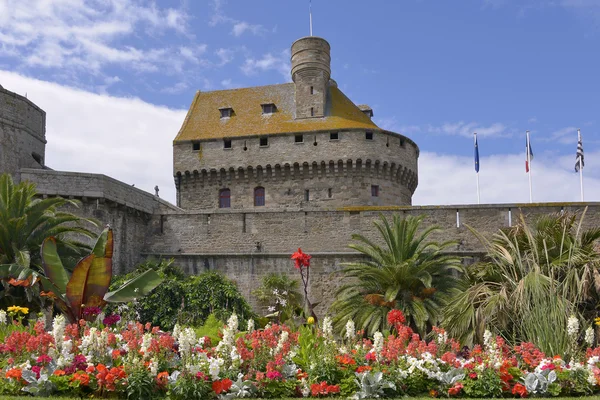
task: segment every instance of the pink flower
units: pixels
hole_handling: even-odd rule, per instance
[[[267,373],[267,378],[271,380],[280,379],[282,378],[282,374],[280,372],[276,371],[270,371],[268,372]]]

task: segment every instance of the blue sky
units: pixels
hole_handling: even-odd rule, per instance
[[[414,201],[419,204],[465,203],[474,201],[474,184],[472,133],[478,131],[481,160],[482,202],[515,202],[528,200],[526,176],[524,172],[524,132],[530,129],[534,154],[534,176],[536,200],[578,200],[578,178],[572,171],[575,160],[576,128],[582,128],[586,158],[586,200],[600,200],[600,162],[596,162],[600,153],[600,76],[600,0],[409,0],[395,1],[313,0],[314,34],[328,40],[332,47],[332,76],[352,101],[372,105],[379,126],[409,135],[421,147],[420,181]],[[221,0],[144,2],[135,0],[103,1],[57,0],[52,2],[0,0],[0,84],[12,91],[25,92],[48,112],[48,163],[55,168],[106,173],[150,190],[156,180],[165,188],[166,197],[172,196],[171,141],[175,136],[196,90],[211,90],[289,82],[289,47],[294,40],[308,34],[308,1]],[[111,167],[92,165],[84,154],[95,149],[111,154]],[[169,161],[144,168],[144,155]],[[112,148],[90,137],[115,135]],[[137,147],[141,155],[125,162],[122,156]],[[149,141],[148,148],[140,152],[140,137]]]

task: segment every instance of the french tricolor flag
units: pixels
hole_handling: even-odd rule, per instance
[[[531,147],[529,136],[527,133],[526,138],[526,159],[525,163],[526,173],[529,173],[530,169],[530,162],[533,160],[534,156]]]

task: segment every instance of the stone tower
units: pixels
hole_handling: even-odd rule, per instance
[[[9,172],[15,179],[19,180],[19,169],[24,168],[43,168],[45,155],[45,121],[46,113],[26,98],[15,93],[7,90],[0,86],[0,141],[2,145],[0,149],[0,173]]]
[[[330,64],[331,59],[330,54],[330,45],[326,40],[318,37],[311,36],[298,39],[293,43],[291,48],[292,78],[295,85],[295,91],[296,119],[321,117],[325,116],[326,95],[331,73]]]

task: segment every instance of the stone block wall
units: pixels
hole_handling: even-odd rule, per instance
[[[4,89],[0,85],[0,173],[8,172],[18,180],[18,172],[20,168],[40,168],[44,165],[46,139],[45,138],[45,112],[26,98],[17,94]]]

